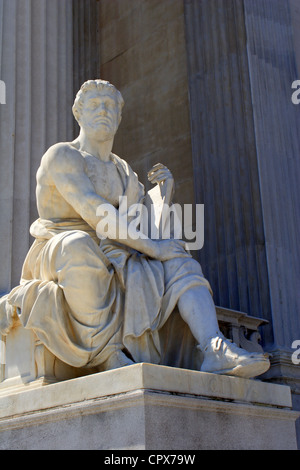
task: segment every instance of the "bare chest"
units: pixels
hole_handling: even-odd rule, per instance
[[[97,194],[102,197],[115,206],[118,206],[119,201],[119,197],[123,194],[123,184],[118,170],[116,166],[112,161],[106,162],[100,162],[97,158],[88,155],[83,158],[85,158],[85,171],[87,175],[92,183]]]

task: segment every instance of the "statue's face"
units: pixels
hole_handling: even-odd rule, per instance
[[[119,125],[120,118],[118,102],[110,91],[105,89],[101,91],[97,90],[93,90],[86,92],[81,113],[80,122],[80,126],[90,133],[96,134],[98,139],[106,141],[114,137]]]

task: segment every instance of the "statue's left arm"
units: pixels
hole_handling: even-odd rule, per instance
[[[175,190],[175,185],[173,176],[171,172],[167,167],[160,163],[154,165],[148,173],[148,180],[153,184],[157,184],[162,183],[166,186],[170,187],[170,193],[172,197],[173,197]]]

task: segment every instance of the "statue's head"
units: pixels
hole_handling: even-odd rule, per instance
[[[124,101],[120,92],[112,84],[107,81],[98,79],[96,80],[90,80],[84,83],[77,94],[72,109],[74,117],[82,128],[92,131],[106,133],[114,135],[117,130],[121,120],[122,113],[122,109],[124,105]]]

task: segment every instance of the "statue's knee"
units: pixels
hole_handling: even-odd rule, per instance
[[[91,247],[93,247],[95,242],[92,239],[87,233],[80,231],[72,231],[64,237],[62,244],[62,250],[65,255],[69,255],[73,257],[81,254]]]

